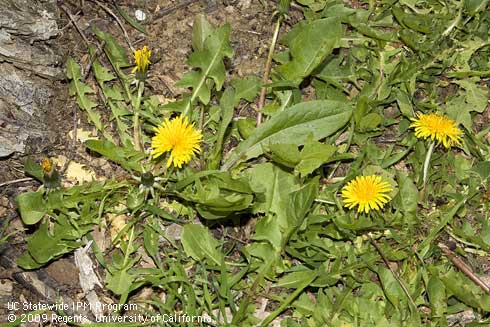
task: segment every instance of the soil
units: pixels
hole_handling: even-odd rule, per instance
[[[41,185],[24,174],[23,166],[27,157],[39,162],[44,157],[64,156],[110,175],[107,162],[89,155],[81,143],[74,144],[68,134],[76,128],[93,130],[68,94],[67,81],[58,75],[40,76],[20,64],[9,68],[35,76],[41,86],[45,85],[50,92],[48,101],[43,105],[38,118],[18,116],[31,122],[22,126],[27,132],[30,127],[38,137],[30,138],[26,145],[18,151],[0,159],[0,225],[7,223],[6,233],[13,233],[7,244],[0,245],[0,318],[0,324],[8,312],[6,302],[17,302],[46,303],[45,293],[29,286],[25,278],[38,278],[46,287],[63,293],[75,300],[83,293],[78,280],[78,272],[71,254],[36,272],[30,272],[26,275],[14,265],[15,260],[26,248],[25,240],[31,231],[20,221],[14,201],[16,194],[35,190]],[[217,26],[229,23],[232,29],[231,44],[235,52],[233,58],[227,62],[227,71],[230,76],[256,75],[261,76],[273,30],[272,17],[275,4],[266,5],[258,1],[244,0],[226,0],[222,2],[188,1],[188,5],[172,11],[178,3],[165,0],[118,1],[118,6],[134,19],[135,11],[140,10],[147,15],[143,23],[149,35],[143,34],[132,27],[119,15],[131,43],[136,49],[146,44],[152,51],[152,65],[147,84],[154,94],[167,98],[177,98],[184,90],[176,88],[174,84],[190,68],[184,63],[191,51],[192,22],[197,14],[205,13],[210,22]],[[42,5],[55,5],[57,32],[45,40],[42,46],[55,54],[58,60],[39,72],[62,71],[66,59],[71,56],[85,68],[90,64],[85,39],[91,42],[97,41],[92,32],[93,25],[116,36],[120,43],[128,48],[122,30],[111,13],[104,9],[94,1],[38,1]],[[108,301],[118,301],[105,291],[100,294]],[[68,16],[68,12],[75,18],[78,31]],[[298,19],[299,12],[294,12],[291,23]],[[102,2],[105,7],[115,9],[107,2]],[[90,73],[86,83],[93,83]],[[39,326],[33,323],[27,323],[23,326]],[[35,47],[41,44],[37,41],[30,45]],[[289,28],[286,22],[283,33]]]

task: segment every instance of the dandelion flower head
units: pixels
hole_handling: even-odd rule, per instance
[[[367,213],[371,210],[380,210],[391,198],[387,193],[392,191],[390,184],[385,181],[383,181],[381,177],[376,175],[372,175],[368,176],[359,176],[349,182],[342,190],[342,198],[345,206],[351,209],[358,205],[357,211]]]
[[[202,135],[200,131],[195,129],[193,124],[189,124],[187,116],[181,115],[170,120],[166,119],[161,125],[155,128],[156,134],[152,139],[152,156],[156,158],[167,152],[170,152],[170,156],[167,162],[167,167],[173,164],[174,167],[181,168],[183,164],[188,163],[195,154],[201,152],[200,144],[202,140]]]
[[[148,69],[148,67],[151,62],[150,63],[151,50],[148,49],[146,45],[142,49],[138,50],[135,51],[133,55],[135,62],[135,66],[132,71],[132,73],[138,72],[144,74]]]
[[[442,143],[446,148],[450,148],[451,146],[460,144],[463,132],[458,128],[455,121],[443,115],[435,113],[429,114],[418,114],[416,118],[412,118],[413,122],[410,126],[415,128],[415,133],[416,137],[425,139],[430,138],[432,141],[437,140],[438,144]]]
[[[46,157],[42,159],[41,166],[44,174],[48,174],[52,172],[53,170],[53,165],[51,159],[47,157]]]

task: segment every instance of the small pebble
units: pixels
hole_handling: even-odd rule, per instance
[[[138,10],[135,11],[135,18],[139,21],[144,21],[146,18],[146,14],[142,11],[138,9]]]

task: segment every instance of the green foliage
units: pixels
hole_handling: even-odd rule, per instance
[[[298,85],[305,77],[309,76],[338,45],[342,32],[342,28],[339,20],[335,18],[326,18],[324,19],[317,19],[309,22],[305,21],[296,25],[283,41],[289,47],[291,59],[277,68],[277,72],[286,80],[292,81]]]
[[[194,25],[192,40],[194,52],[188,57],[187,64],[196,69],[185,74],[182,78],[176,85],[182,87],[187,87],[192,88],[192,95],[183,101],[183,112],[188,114],[194,104],[194,100],[199,99],[205,106],[209,103],[211,95],[211,89],[221,90],[224,82],[226,73],[223,61],[225,57],[231,58],[233,55],[233,50],[229,43],[229,35],[232,29],[228,24],[215,30],[210,24],[206,22],[204,16],[198,16],[196,19],[197,24]]]
[[[46,207],[44,201],[43,203],[42,194],[38,192],[28,192],[17,195],[16,201],[23,221],[27,225],[35,224],[40,221],[46,212]]]
[[[103,50],[109,59],[113,68],[115,69],[118,74],[120,74],[120,69],[123,68],[128,67],[132,64],[128,61],[128,57],[125,50],[112,35],[109,34],[100,30],[96,27],[94,27],[94,33],[99,39],[105,43]]]
[[[87,95],[95,92],[89,86],[80,81],[81,76],[80,67],[71,56],[66,63],[66,71],[67,77],[71,80],[70,84],[69,91],[70,96],[76,96],[78,106],[82,109],[86,111],[88,119],[90,120],[99,131],[103,130],[100,114],[94,111],[93,108],[97,106],[97,103],[93,102]]]
[[[71,94],[101,135],[85,143],[87,149],[108,159],[119,172],[118,179],[20,193],[16,200],[23,222],[35,229],[27,240],[27,250],[17,263],[24,269],[37,269],[87,243],[95,226],[110,226],[113,244],[104,251],[92,244],[98,262],[105,270],[105,286],[122,303],[135,301],[142,287],[155,293],[145,300],[148,315],[182,313],[210,316],[218,326],[266,326],[279,323],[283,326],[446,326],[468,309],[474,313],[473,325],[487,325],[490,297],[441,249],[453,244],[453,256],[463,261],[477,278],[490,250],[489,192],[490,154],[488,118],[489,38],[490,14],[488,1],[369,1],[354,7],[346,1],[298,0],[305,16],[280,40],[286,51],[276,54],[261,122],[257,127],[255,115],[241,115],[245,106],[252,108],[263,85],[259,76],[227,79],[225,61],[233,57],[230,26],[215,27],[201,14],[193,23],[192,50],[187,62],[190,69],[177,84],[191,90],[178,101],[162,105],[156,96],[146,94],[129,71],[129,54],[111,35],[94,28],[95,36],[103,42],[107,59],[92,58],[93,85],[83,80],[74,58],[66,62]],[[154,127],[173,114],[184,113],[202,132],[201,152],[184,168],[166,168],[160,159],[151,158],[148,148],[137,151],[131,134],[137,118],[141,119],[142,144],[149,144]],[[430,160],[427,183],[420,183],[429,143],[414,136],[411,120],[418,113],[439,112],[454,119],[465,134],[460,144],[449,149],[437,145]],[[378,175],[391,186],[390,201],[381,209],[364,213],[343,206],[342,187],[359,175]],[[28,160],[24,169],[39,181],[43,179],[42,167]],[[279,1],[277,12],[287,21],[290,2]],[[99,92],[104,100],[96,104],[94,92]],[[102,116],[97,109],[105,109],[109,117]],[[92,57],[96,49],[87,49]]]
[[[254,130],[250,136],[236,147],[231,155],[223,165],[222,169],[225,170],[229,169],[241,161],[257,157],[262,154],[264,148],[273,144],[291,144],[302,145],[309,139],[318,140],[331,135],[344,126],[350,118],[351,110],[348,104],[343,103],[336,101],[322,100],[324,101],[316,101],[304,102],[296,105],[283,112],[277,114],[271,119]]]
[[[197,211],[206,219],[216,219],[223,218],[231,214],[239,213],[249,208],[254,198],[252,191],[244,178],[234,179],[228,172],[204,171],[177,184],[178,194],[185,200],[194,203]]]
[[[201,225],[193,224],[188,224],[184,226],[182,233],[182,245],[186,254],[197,261],[207,260],[212,265],[220,266],[224,258],[222,252],[218,250],[219,243],[210,233],[207,228]]]
[[[132,170],[140,172],[142,171],[141,165],[139,163],[142,158],[144,158],[144,154],[127,148],[118,147],[109,141],[93,140],[89,140],[84,143],[89,149],[103,155],[114,162],[120,164],[124,168],[128,170]]]
[[[314,171],[322,165],[329,162],[330,160],[334,161],[336,160],[332,156],[336,150],[335,146],[318,142],[319,141],[312,141],[306,143],[302,149],[299,151],[297,145],[293,144],[273,144],[269,146],[271,153],[271,159],[279,164],[287,167],[294,168],[294,173],[302,176],[306,176]]]

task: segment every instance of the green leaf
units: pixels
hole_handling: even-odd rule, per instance
[[[251,118],[245,118],[243,119],[239,119],[236,123],[238,130],[238,131],[240,135],[244,140],[249,138],[252,134],[255,129],[256,125],[256,120]]]
[[[144,246],[149,255],[154,259],[158,256],[157,255],[159,248],[159,244],[158,240],[159,236],[157,232],[156,232],[151,228],[147,226],[145,226],[145,228],[143,232]]]
[[[103,128],[101,120],[100,114],[92,110],[97,104],[89,99],[86,94],[95,93],[89,86],[85,84],[80,81],[81,76],[80,72],[80,68],[73,58],[69,57],[66,66],[66,72],[67,76],[71,81],[69,87],[69,92],[70,96],[76,96],[76,100],[78,105],[81,109],[85,110],[87,114],[89,119],[100,132]]]
[[[395,5],[392,9],[393,14],[401,25],[405,26],[415,31],[427,34],[434,31],[434,21],[429,16],[421,15],[415,15],[404,12],[401,8]]]
[[[295,172],[301,176],[305,176],[311,173],[325,163],[327,163],[331,157],[335,152],[337,148],[335,146],[321,143],[317,141],[307,142],[303,148],[300,153],[300,161],[295,168]]]
[[[485,311],[490,311],[490,295],[483,293],[485,292],[461,272],[457,272],[452,269],[442,274],[439,274],[440,279],[444,284],[449,297],[453,295],[465,304],[475,308],[481,309]]]
[[[405,117],[410,118],[414,117],[414,112],[413,105],[407,93],[399,89],[395,89],[396,100],[399,108],[401,112]]]
[[[43,181],[43,175],[44,175],[42,167],[40,165],[30,158],[28,158],[25,163],[24,165],[24,169],[27,174],[32,176],[38,180],[39,181]]]
[[[486,161],[476,164],[472,169],[472,171],[476,172],[480,177],[482,181],[484,181],[488,179],[490,175],[490,161]]]
[[[284,210],[279,216],[283,216],[284,215],[287,219],[287,226],[285,230],[285,237],[287,241],[292,234],[294,232],[300,227],[304,220],[317,194],[319,181],[319,177],[317,176],[304,185],[296,191],[292,192],[289,196],[289,200]],[[282,244],[285,246],[286,242]]]
[[[363,95],[363,96],[358,97],[356,105],[353,111],[353,117],[356,124],[356,126],[360,126],[361,123],[363,118],[368,114],[370,110],[369,101],[368,97]]]
[[[17,260],[17,265],[23,269],[30,270],[37,269],[43,266],[44,264],[36,262],[29,253],[30,252],[26,252],[20,256]]]
[[[350,60],[346,63],[346,59],[340,56],[338,57],[333,57],[332,59],[328,59],[326,64],[323,67],[320,72],[316,73],[314,76],[330,84],[334,85],[338,87],[342,87],[342,83],[350,81],[356,78],[355,67]]]
[[[84,143],[91,150],[101,154],[111,160],[119,164],[127,170],[132,170],[142,172],[141,164],[140,166],[139,161],[146,156],[145,154],[128,148],[119,147],[109,141],[95,140],[89,140]]]
[[[282,232],[281,227],[278,223],[278,217],[274,215],[270,215],[261,218],[257,223],[255,227],[255,231],[252,239],[256,241],[264,241],[270,243],[270,244],[276,253],[279,253],[283,242],[284,237]]]
[[[131,64],[127,57],[125,49],[119,45],[118,41],[111,35],[100,30],[96,27],[93,28],[94,33],[100,40],[105,42],[104,51],[108,57],[112,65],[117,69],[123,68],[131,66]]]
[[[222,158],[222,148],[226,131],[232,120],[235,107],[239,104],[241,99],[245,99],[248,101],[252,101],[257,95],[260,90],[261,81],[256,77],[250,76],[244,79],[237,79],[232,81],[233,87],[227,87],[224,92],[220,100],[221,118],[218,129],[214,151],[210,159],[209,169],[216,169],[218,168]],[[239,121],[239,129],[240,133],[243,133],[243,126],[241,129]],[[255,123],[252,128],[255,128]]]
[[[221,118],[218,129],[216,139],[215,147],[212,155],[211,156],[211,161],[209,167],[209,169],[213,170],[218,168],[222,157],[221,155],[224,138],[227,129],[232,120],[233,116],[234,108],[235,90],[231,87],[225,88],[225,90],[220,100]]]
[[[48,228],[49,221],[41,224],[38,230],[27,239],[28,249],[29,253],[35,261],[41,264],[45,264],[52,260],[60,257],[78,247],[80,243],[75,240],[80,237],[85,233],[78,233],[72,230],[70,225],[68,222],[66,217],[60,216],[51,229],[51,232]]]
[[[480,87],[476,84],[480,79],[475,79],[473,80],[461,80],[453,82],[465,89],[465,99],[467,104],[471,107],[471,111],[475,111],[481,113],[485,110],[488,100],[488,89]]]
[[[268,157],[273,161],[285,167],[293,168],[301,161],[300,152],[296,144],[271,144],[264,152],[269,152]]]
[[[184,74],[180,80],[175,84],[178,87],[192,87],[193,89],[192,97],[188,99],[185,105],[186,109],[191,105],[191,101],[198,98],[202,103],[206,105],[209,103],[211,95],[211,85],[206,80],[206,76],[200,71],[191,71]]]
[[[145,195],[137,189],[130,190],[126,197],[126,205],[127,205],[129,209],[133,210],[137,209],[143,205],[145,201]]]
[[[396,308],[400,307],[400,302],[406,299],[406,295],[405,295],[403,290],[399,283],[393,275],[391,271],[384,267],[380,267],[377,272],[385,294],[387,298],[392,304]]]
[[[429,251],[430,245],[432,241],[436,238],[439,233],[447,224],[451,222],[458,211],[464,204],[468,198],[463,198],[453,202],[447,212],[444,215],[439,223],[434,227],[432,227],[429,233],[417,247],[418,254],[422,259],[426,256]]]
[[[127,294],[131,286],[135,280],[135,276],[128,273],[127,269],[117,270],[110,272],[106,275],[106,287],[116,294],[119,295]]]
[[[253,208],[253,212],[272,213],[279,214],[283,208],[287,206],[289,193],[299,189],[299,182],[297,177],[281,169],[277,166],[271,163],[257,164],[244,172],[249,180],[251,188],[256,195],[256,197]]]
[[[231,58],[234,52],[229,43],[230,25],[227,24],[215,30],[204,39],[204,43],[202,43],[202,38],[209,33],[209,26],[203,22],[203,16],[198,16],[196,19],[198,23],[194,25],[195,33],[193,31],[193,44],[197,49],[189,57],[187,61],[188,65],[196,69],[196,70],[186,73],[181,80],[176,83],[176,86],[192,88],[192,96],[185,102],[185,106],[183,110],[185,114],[189,113],[194,102],[198,98],[204,105],[208,104],[211,96],[211,87],[213,81],[217,90],[221,90],[226,76],[225,67],[223,61],[225,57]]]
[[[399,188],[398,198],[399,197],[401,203],[400,208],[406,213],[415,214],[417,209],[418,201],[418,190],[416,186],[412,180],[407,176],[403,173],[397,173]]]
[[[37,224],[35,223],[39,222],[46,213],[47,209],[42,197],[42,194],[38,192],[27,192],[19,194],[16,198],[16,203],[19,208],[20,214],[23,222],[28,225]]]
[[[307,280],[311,283],[317,273],[316,271],[308,269],[302,269],[302,270],[289,273],[277,281],[274,287],[297,288],[303,285]]]
[[[247,210],[250,206],[254,197],[248,182],[245,178],[233,178],[229,172],[211,171],[203,171],[183,181],[179,182],[176,186],[177,190],[184,189],[177,193],[180,197],[194,204],[197,210],[201,216],[207,219],[217,219],[226,217],[231,214],[236,214],[241,211]]]
[[[489,0],[465,0],[464,3],[465,8],[471,16],[475,15],[479,12],[485,9],[488,4]]]
[[[231,31],[230,25],[226,25],[220,28],[219,28],[205,40],[205,49],[201,52],[195,52],[191,54],[187,62],[191,66],[200,69],[202,73],[201,80],[204,78],[213,78],[217,90],[221,89],[225,79],[225,69],[223,61],[225,57],[231,58],[234,52],[229,43],[229,35]]]
[[[97,59],[93,61],[92,67],[93,71],[96,78],[99,84],[103,85],[104,82],[107,82],[115,79],[115,76],[109,72],[110,71],[97,60]]]
[[[196,224],[188,224],[183,226],[181,241],[187,255],[197,261],[208,260],[208,263],[220,266],[224,256],[218,248],[220,245],[218,241],[213,237],[205,226]]]
[[[475,111],[479,113],[483,112],[487,106],[488,98],[488,91],[480,87],[476,84],[479,80],[477,77],[472,79],[455,81],[454,83],[457,84],[465,90],[459,96],[455,97],[448,102],[446,109],[449,116],[470,130],[471,130],[473,122],[471,116],[471,112]]]
[[[231,83],[235,90],[234,106],[238,106],[240,99],[244,99],[249,102],[252,102],[259,93],[261,89],[262,84],[261,79],[255,76],[248,76],[242,79],[234,79]]]
[[[386,41],[395,41],[397,37],[397,34],[393,32],[386,32],[380,29],[376,29],[372,27],[365,23],[355,21],[355,17],[354,19],[349,20],[351,25],[358,31],[364,35],[369,37],[375,39]]]
[[[196,51],[200,51],[204,50],[205,45],[205,41],[214,31],[213,25],[211,25],[203,14],[198,14],[194,20],[193,24],[192,39],[192,48]]]
[[[281,251],[291,236],[302,223],[316,195],[318,186],[318,178],[313,179],[301,187],[298,178],[291,174],[284,171],[272,164],[267,163],[265,164],[257,165],[250,169],[246,172],[252,188],[257,195],[256,202],[254,206],[254,212],[264,212],[268,215],[257,223],[256,229],[253,238],[257,240],[267,241],[271,244],[277,253]]]
[[[293,106],[275,115],[268,121],[256,128],[251,136],[237,146],[223,165],[222,170],[228,170],[239,162],[254,158],[262,154],[264,149],[273,144],[293,144],[300,145],[305,144],[310,138],[317,140],[331,135],[341,128],[349,121],[352,111],[351,107],[347,104],[343,102],[327,100],[304,102]]]
[[[377,128],[381,123],[383,119],[379,114],[375,113],[370,113],[366,115],[361,119],[359,126],[360,131],[371,131]]]
[[[436,276],[431,276],[428,282],[427,287],[427,292],[429,299],[430,306],[432,310],[431,314],[435,317],[443,317],[446,312],[447,308],[447,304],[446,291],[444,283]]]
[[[294,37],[287,42],[288,47],[289,45],[292,60],[278,67],[276,71],[282,75],[285,80],[293,81],[297,84],[301,83],[302,79],[310,75],[327,56],[332,53],[333,49],[338,46],[340,38],[342,34],[342,28],[339,18],[325,18],[311,21],[305,24],[298,25],[293,29]]]

